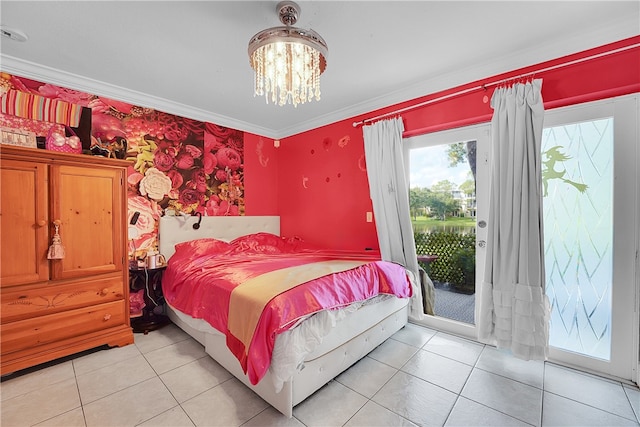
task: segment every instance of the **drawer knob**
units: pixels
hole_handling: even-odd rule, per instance
[[[43,218],[42,220],[39,220],[37,224],[40,227],[45,227],[43,226],[47,225],[47,220],[46,222]]]
[[[104,288],[100,291],[100,295],[103,296],[107,295],[109,290],[108,288]]]
[[[104,315],[103,319],[104,321],[108,321],[111,317],[111,314],[108,314],[108,313]]]

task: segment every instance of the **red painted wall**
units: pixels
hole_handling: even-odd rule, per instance
[[[288,236],[298,236],[311,243],[334,249],[363,250],[367,248],[379,250],[375,223],[366,221],[367,212],[373,212],[364,160],[364,145],[361,129],[353,127],[351,121],[345,120],[281,140],[278,150],[278,203],[281,220],[281,234]],[[247,191],[253,184],[245,174]]]
[[[297,235],[309,242],[320,244],[330,248],[351,249],[378,248],[375,224],[366,222],[366,212],[372,210],[366,173],[361,170],[364,147],[361,127],[353,128],[352,122],[470,89],[468,93],[401,114],[405,125],[405,137],[489,121],[492,113],[489,103],[495,85],[482,89],[482,85],[531,73],[535,71],[620,48],[640,43],[639,36],[594,49],[471,83],[339,122],[283,139],[278,150],[277,194],[269,193],[278,198],[277,210],[281,216],[281,233],[288,236]],[[547,109],[632,93],[640,92],[640,48],[636,47],[626,51],[544,72],[535,73],[535,78],[543,78],[542,94]],[[247,214],[251,214],[249,191],[256,183],[249,179],[248,171],[254,172],[253,167],[246,167]],[[348,137],[348,143],[341,148],[339,142]],[[247,137],[244,149],[250,150]],[[270,175],[264,182],[273,182]]]
[[[274,140],[245,132],[244,136],[245,200],[245,215],[251,216],[270,215],[280,215],[278,201],[278,150],[274,146]]]
[[[378,248],[374,222],[366,222],[366,211],[372,211],[364,162],[363,142],[360,129],[354,129],[348,121],[306,132],[303,143],[289,138],[281,141],[279,147],[274,147],[274,140],[247,133],[244,138],[245,148],[245,215],[281,215],[281,234],[288,236],[298,236],[309,242],[329,248],[359,250],[367,248]],[[339,225],[342,219],[350,220],[348,234]],[[363,191],[354,192],[353,188],[363,188]],[[357,215],[358,221],[351,220]]]
[[[363,141],[360,130],[352,127],[350,122],[343,121],[338,123],[313,130],[292,138],[282,139],[279,151],[279,161],[278,180],[279,186],[278,203],[280,207],[281,223],[281,234],[286,235],[296,235],[311,243],[318,244],[328,248],[359,250],[378,247],[374,222],[366,222],[366,212],[372,210],[365,167]]]

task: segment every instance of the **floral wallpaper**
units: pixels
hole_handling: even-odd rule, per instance
[[[157,223],[160,217],[169,211],[191,214],[236,216],[244,214],[244,170],[243,159],[244,132],[208,123],[202,122],[90,94],[0,72],[0,96],[11,90],[16,90],[73,103],[91,109],[91,148],[107,154],[112,147],[125,147],[123,157],[131,162],[128,172],[128,199],[129,221],[135,212],[140,212],[136,226],[138,236],[131,240],[132,245],[139,254],[157,248]],[[46,136],[50,127],[58,125],[0,113],[0,126],[34,131],[38,136]]]

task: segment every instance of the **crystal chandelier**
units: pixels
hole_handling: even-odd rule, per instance
[[[260,96],[264,95],[267,103],[271,102],[280,106],[290,103],[296,107],[299,103],[304,103],[313,99],[320,100],[320,75],[325,71],[328,52],[327,44],[321,36],[314,31],[292,27],[297,21],[300,11],[299,5],[291,1],[283,1],[277,4],[276,10],[282,23],[286,25],[267,29],[260,32],[251,38],[248,47],[251,67],[255,70],[255,90],[254,95]]]

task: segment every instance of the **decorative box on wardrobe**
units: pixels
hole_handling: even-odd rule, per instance
[[[134,342],[129,320],[129,311],[126,227],[127,202],[126,197],[126,173],[128,162],[84,155],[67,154],[43,150],[2,145],[0,149],[0,315],[1,373],[5,374],[102,345],[121,346]],[[48,250],[55,232],[54,222],[59,224],[59,234],[64,251],[63,259],[47,259]]]

